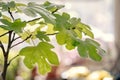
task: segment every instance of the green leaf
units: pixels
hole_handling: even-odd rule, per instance
[[[70,19],[70,24],[71,22],[72,26],[76,26],[79,22],[80,23],[81,20],[74,17]]]
[[[67,35],[64,31],[59,32],[56,36],[57,42],[61,45],[65,44],[66,43],[66,39]]]
[[[40,50],[43,54],[48,60],[51,64],[58,65],[59,63],[57,56],[54,52],[49,49],[55,48],[54,47],[54,46],[50,44],[45,42],[40,42],[42,43],[39,43],[38,47],[41,48]]]
[[[17,7],[22,6],[28,6],[26,4],[20,3],[16,3],[16,5]]]
[[[50,41],[49,37],[46,35],[46,32],[38,31],[36,35],[36,37],[40,39],[42,41]]]
[[[51,68],[51,64],[58,65],[59,63],[57,55],[50,49],[54,48],[51,44],[44,42],[40,42],[37,46],[31,47],[26,47],[21,50],[19,54],[23,56],[25,56],[24,61],[25,65],[29,68],[31,68],[29,69],[33,68],[36,63],[38,64],[39,72],[42,74],[46,74],[44,73],[50,72]]]
[[[76,28],[80,31],[81,31],[86,35],[92,38],[94,38],[94,34],[93,34],[88,26],[82,23],[80,23],[76,26],[79,26]]]
[[[2,18],[8,20],[10,22],[13,20],[9,17],[5,15],[2,15]]]
[[[27,16],[36,17],[37,15],[35,11],[28,7],[23,10],[23,11]]]
[[[70,50],[74,49],[76,45],[73,44],[75,43],[74,39],[70,38],[67,38],[66,41],[66,47],[69,51]]]
[[[46,34],[53,34],[57,31],[54,30],[54,25],[50,24],[47,24],[48,27],[46,31]]]
[[[2,11],[8,11],[8,5],[6,3],[2,2],[1,4],[2,8]]]
[[[9,26],[4,25],[0,25],[0,29],[1,28],[5,30],[11,30]]]
[[[77,48],[78,51],[80,56],[83,57],[88,57],[87,47],[83,41],[80,41],[80,42]]]
[[[2,14],[0,11],[0,16],[1,18]]]
[[[37,4],[33,2],[29,2],[31,3],[28,3],[28,5],[23,11],[26,15],[30,16],[34,16],[33,17],[37,15],[35,14],[38,14],[43,17],[46,22],[50,23],[55,24],[55,18],[49,11]]]
[[[75,32],[80,39],[82,38],[82,31],[78,30],[79,29],[74,29]]]
[[[69,30],[71,25],[68,21],[70,19],[70,15],[66,13],[61,14],[63,15],[58,14],[54,14],[54,15],[56,18],[56,24],[55,29],[60,31],[61,30],[65,29]]]
[[[59,5],[52,3],[48,1],[46,1],[42,6],[53,13],[54,12],[55,12],[60,9],[64,7],[64,5]]]
[[[100,55],[98,54],[97,50],[94,45],[90,44],[88,44],[87,47],[89,50],[88,49],[89,55],[89,57],[94,60],[96,61],[100,61],[102,59]]]
[[[13,30],[17,33],[22,32],[22,27],[23,29],[26,25],[26,22],[25,21],[21,21],[21,19],[16,19],[12,24],[10,27],[12,31]]]
[[[6,19],[0,19],[0,22],[6,25],[11,26],[12,23],[10,22]]]
[[[12,2],[8,2],[9,9],[10,8],[15,8],[16,5],[14,1],[10,1]]]
[[[5,25],[0,25],[0,27],[6,30],[13,30],[17,33],[22,32],[22,27],[23,29],[26,25],[26,22],[24,21],[19,20],[21,19],[16,19],[13,23],[8,21],[7,19],[0,19],[0,22],[4,24]]]
[[[77,48],[78,51],[81,57],[88,57],[89,56],[92,60],[99,61],[102,59],[100,53],[98,53],[102,51],[103,50],[99,47],[101,46],[95,41],[87,38],[88,39],[84,39],[86,40],[84,41],[79,40],[79,44]]]

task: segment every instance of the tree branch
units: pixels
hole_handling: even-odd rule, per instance
[[[40,18],[36,18],[32,20],[27,21],[27,23],[38,20],[42,18],[43,17],[38,17]]]
[[[5,53],[5,49],[2,42],[0,40],[0,46],[3,52],[3,55],[5,55],[6,51]]]
[[[1,37],[9,33],[9,31],[1,35],[0,36]]]
[[[15,40],[12,41],[18,40],[16,39],[22,38],[20,36],[13,39]]]
[[[13,60],[20,55],[17,55],[15,56],[9,61],[8,65],[10,65]]]
[[[10,47],[12,48],[20,44],[29,39],[32,35],[30,35],[22,41],[17,43]]]

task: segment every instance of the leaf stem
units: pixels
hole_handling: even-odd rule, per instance
[[[49,36],[50,35],[55,35],[59,33],[55,33],[51,34],[45,34]]]
[[[38,17],[40,18],[36,18],[32,20],[27,21],[27,23],[38,20],[42,18],[43,17]]]
[[[8,12],[10,15],[13,21],[15,20],[12,14],[12,11],[11,13],[9,6],[8,8]]]
[[[18,55],[14,56],[9,62],[8,65],[10,65],[10,64],[15,58],[19,56],[20,55]]]
[[[32,35],[30,35],[23,40],[23,41],[17,43],[10,47],[12,48],[20,44],[29,39]]]

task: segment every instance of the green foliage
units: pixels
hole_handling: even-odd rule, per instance
[[[16,32],[17,33],[22,32],[22,28],[24,28],[26,26],[26,22],[25,21],[21,21],[21,19],[17,19],[13,22],[11,22],[6,19],[0,19],[1,23],[5,24],[4,25],[0,25],[0,27],[6,30],[12,30]]]
[[[36,46],[31,46],[23,48],[20,52],[20,55],[25,56],[24,62],[27,67],[32,68],[35,64],[36,62],[38,65],[39,71],[41,74],[45,74],[45,73],[50,71],[51,69],[51,65],[50,67],[51,64],[58,65],[59,63],[57,55],[52,51],[50,50],[55,47],[52,46],[52,45],[46,42],[41,42]]]
[[[42,32],[38,31],[36,36],[42,41],[50,41],[49,37],[47,36],[45,32],[41,31]]]
[[[60,9],[64,7],[63,5],[59,5],[48,2],[48,1],[42,4],[37,4],[33,2],[29,2],[28,4],[18,3],[17,3],[13,1],[7,3],[3,2],[0,2],[0,28],[3,32],[1,33],[0,31],[0,35],[5,32],[2,30],[8,31],[12,31],[20,37],[14,38],[16,36],[13,36],[13,42],[18,39],[21,38],[22,40],[21,42],[16,44],[17,45],[28,40],[28,39],[31,39],[34,43],[34,40],[39,39],[37,46],[28,46],[22,49],[21,49],[19,54],[22,56],[25,56],[24,60],[24,64],[29,68],[31,69],[37,64],[39,68],[39,72],[42,74],[46,74],[45,73],[50,71],[51,69],[51,65],[58,65],[59,63],[58,57],[57,57],[56,53],[51,50],[51,49],[55,48],[49,43],[50,41],[49,35],[55,35],[56,39],[58,44],[63,45],[65,45],[66,49],[71,50],[77,48],[77,50],[81,57],[87,58],[88,57],[92,59],[92,60],[99,61],[101,60],[101,55],[99,54],[105,53],[103,49],[101,49],[100,44],[93,40],[94,39],[94,35],[90,27],[82,22],[80,18],[71,17],[67,12],[60,13],[59,10]],[[14,20],[14,19],[9,17],[9,16],[3,15],[4,13],[2,12],[6,11],[9,12],[9,13],[11,17],[13,16],[12,12],[18,13],[22,13],[26,15],[27,16],[35,18],[36,19],[25,21],[24,21],[20,18]],[[4,39],[9,38],[10,37],[5,35],[0,37],[0,41],[5,42],[1,39],[4,37]],[[32,31],[30,30],[26,30],[26,27],[27,29],[29,24],[31,29],[32,27]],[[83,36],[87,36],[89,38],[84,39],[83,38],[82,40]],[[43,31],[42,28],[45,28],[47,25],[47,29]],[[38,25],[36,28],[33,26]],[[31,41],[29,40],[29,44]]]

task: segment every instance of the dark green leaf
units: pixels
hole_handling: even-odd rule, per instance
[[[5,19],[0,19],[0,22],[4,24],[5,25],[11,26],[12,23]]]
[[[14,1],[10,1],[12,2],[8,2],[9,9],[10,8],[15,8],[16,5]]]
[[[54,14],[56,18],[56,24],[55,29],[60,31],[60,30],[64,29],[69,30],[71,26],[71,25],[68,21],[70,17],[70,15],[66,13],[61,14],[63,15],[58,14]]]
[[[88,57],[88,52],[87,47],[83,41],[80,41],[80,42],[77,48],[78,51],[80,56],[83,57]]]
[[[45,32],[39,31],[38,30],[36,37],[40,39],[42,41],[50,41],[49,37],[47,36]]]
[[[5,30],[11,30],[9,26],[4,25],[0,25],[0,29],[1,28]]]
[[[6,3],[2,2],[0,4],[2,8],[2,11],[8,11],[8,5]]]
[[[17,19],[12,23],[11,28],[13,30],[17,33],[22,32],[22,27],[23,29],[26,25],[26,22],[24,21],[19,20],[21,19]]]
[[[0,16],[1,18],[2,14],[0,11]]]
[[[88,49],[89,55],[89,57],[94,60],[96,61],[100,61],[102,59],[100,55],[98,54],[97,50],[92,44],[88,44],[87,47],[89,50]]]

